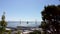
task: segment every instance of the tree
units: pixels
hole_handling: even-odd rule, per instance
[[[44,21],[43,24],[46,22],[46,26],[43,27],[45,30],[49,30],[53,33],[51,34],[59,34],[60,27],[59,23],[60,25],[60,5],[56,6],[54,5],[50,5],[52,6],[47,6],[43,7],[46,8],[41,12],[42,16],[42,20]],[[51,31],[52,28],[53,31]],[[44,27],[45,27],[46,28],[44,28]],[[55,32],[55,30],[56,30],[56,31]],[[46,34],[46,33],[45,32],[45,34]]]
[[[22,33],[18,30],[17,34],[21,34]]]
[[[0,34],[4,34],[7,24],[5,21],[5,12],[4,12],[1,19],[2,19],[0,22]]]

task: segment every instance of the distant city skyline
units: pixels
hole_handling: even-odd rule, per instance
[[[59,5],[60,3],[60,1],[58,0],[0,0],[0,19],[1,21],[1,17],[4,11],[5,13],[6,11],[5,17],[6,15],[6,21],[21,21],[19,20],[24,21],[37,21],[35,20],[39,21],[43,21],[42,20],[41,16],[42,18],[41,13],[41,12],[44,8],[44,6],[51,5]]]

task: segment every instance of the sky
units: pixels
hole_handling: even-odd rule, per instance
[[[38,21],[42,21],[42,17],[41,19],[42,15],[41,17],[41,12],[44,8],[44,6],[51,5],[59,5],[60,3],[60,1],[58,0],[0,0],[0,19],[1,21],[1,17],[4,11],[6,14],[5,13],[6,19],[6,21],[21,21],[19,20],[24,21],[33,21],[37,20]]]

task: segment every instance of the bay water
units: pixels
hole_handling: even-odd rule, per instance
[[[7,27],[15,27],[20,26],[31,27],[38,27],[40,24],[40,22],[27,22],[29,23],[22,21],[24,22],[14,21],[8,21],[7,23]]]

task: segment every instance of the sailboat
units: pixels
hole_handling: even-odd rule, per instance
[[[27,20],[27,25],[29,23]]]
[[[20,23],[21,25],[21,21],[20,19]]]
[[[37,20],[35,20],[35,24],[37,24]]]

